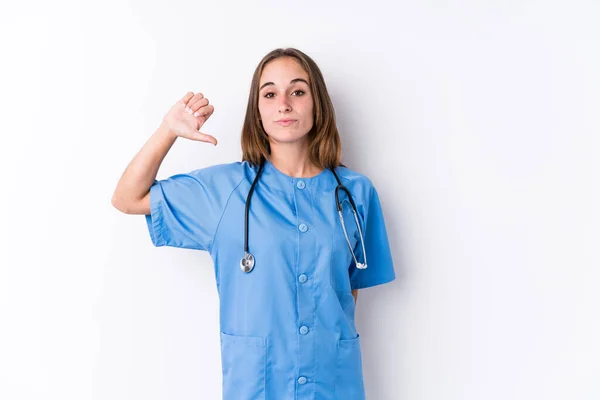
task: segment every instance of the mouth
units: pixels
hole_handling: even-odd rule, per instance
[[[284,126],[288,126],[296,122],[297,122],[297,120],[291,119],[281,119],[283,120],[274,121],[278,124]]]

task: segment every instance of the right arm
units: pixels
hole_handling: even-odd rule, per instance
[[[112,205],[120,211],[127,214],[143,214],[147,215],[151,214],[150,201],[150,189],[156,178],[159,167],[178,136],[184,137],[189,139],[217,144],[216,138],[198,131],[205,122],[214,112],[214,108],[201,93],[188,92],[185,96],[174,105],[165,116],[160,126],[131,161],[120,178],[111,200]]]
[[[127,214],[150,214],[150,188],[155,180],[160,166],[166,155],[176,140],[177,136],[170,131],[168,126],[164,121],[160,126],[131,161],[120,178],[112,198],[112,205],[120,211]]]

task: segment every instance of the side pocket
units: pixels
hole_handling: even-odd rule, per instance
[[[338,341],[337,370],[335,388],[335,398],[341,400],[365,400],[365,394],[362,369],[362,361],[360,341],[360,334],[354,339],[341,339]]]
[[[239,336],[226,334],[221,331],[221,349],[223,380],[222,382],[223,400],[265,400],[266,363],[266,340],[262,337]]]

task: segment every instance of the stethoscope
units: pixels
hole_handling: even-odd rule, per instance
[[[331,168],[338,184],[335,190],[336,203],[339,216],[345,237],[356,266],[360,269],[366,269],[367,267],[366,254],[361,227],[358,219],[356,206],[349,191],[341,182],[337,174],[333,168]],[[356,224],[359,232],[363,255],[364,263],[359,263],[355,255],[348,236],[345,225],[342,213],[342,204],[339,200],[338,190],[345,191],[349,199]],[[253,270],[255,263],[254,256],[249,252],[248,243],[248,217],[251,198],[255,187],[263,171],[265,160],[263,159],[258,172],[252,184],[246,200],[245,208],[244,239],[244,255],[240,262],[240,266],[243,272],[248,273]]]

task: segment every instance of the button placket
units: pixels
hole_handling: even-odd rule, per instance
[[[306,183],[303,179],[293,181],[294,199],[297,212],[298,245],[297,249],[298,255],[296,271],[297,275],[297,286],[298,294],[297,329],[299,345],[301,350],[299,354],[297,384],[303,388],[298,391],[298,396],[305,396],[302,392],[311,390],[311,385],[306,384],[314,378],[306,373],[314,369],[315,361],[315,335],[310,333],[309,327],[314,324],[314,297],[312,281],[309,277],[314,269],[315,253],[309,249],[315,249],[316,233],[312,230],[316,223],[312,220],[314,213],[312,199],[313,195],[309,188],[312,183]]]

